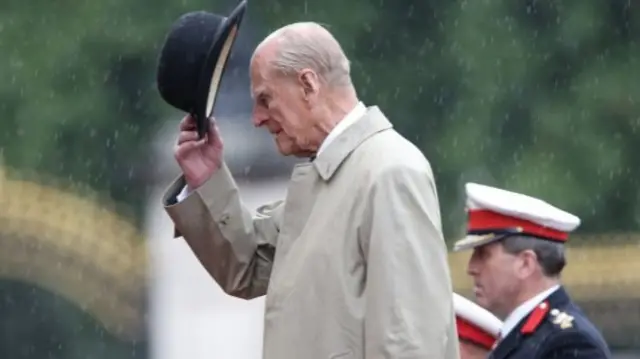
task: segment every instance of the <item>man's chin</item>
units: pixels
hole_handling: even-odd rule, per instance
[[[282,145],[276,142],[279,153],[284,156],[293,156],[297,158],[308,158],[313,157],[314,153],[310,151],[305,151],[298,148],[295,147],[297,146]]]
[[[482,307],[486,308],[489,303],[487,303],[487,298],[483,295],[482,291],[476,289],[475,291],[474,289],[474,298],[476,303]]]
[[[294,155],[290,147],[288,147],[277,145],[278,152],[283,156],[289,156]]]

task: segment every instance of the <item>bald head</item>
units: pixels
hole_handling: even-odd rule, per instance
[[[321,80],[331,87],[337,87],[352,86],[350,74],[350,63],[339,43],[328,30],[319,24],[312,22],[300,22],[284,26],[273,32],[260,43],[254,53],[253,59],[259,57],[268,59],[270,69],[274,70],[285,76],[294,76],[304,69],[311,69],[318,75]]]
[[[309,22],[289,24],[277,30],[262,41],[253,54],[250,67],[251,91],[254,102],[253,123],[259,127],[266,127],[274,135],[280,152],[285,155],[308,156],[316,152],[329,133],[359,102],[350,75],[350,64],[338,41],[320,24]]]

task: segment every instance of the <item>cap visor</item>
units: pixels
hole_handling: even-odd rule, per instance
[[[469,235],[462,239],[455,242],[453,250],[455,252],[466,250],[491,243],[503,238],[507,235],[505,234],[487,233],[489,234],[475,235]]]

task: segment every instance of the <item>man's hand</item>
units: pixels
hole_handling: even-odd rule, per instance
[[[223,143],[216,124],[213,119],[210,120],[207,133],[202,139],[198,139],[195,119],[187,114],[180,123],[180,131],[177,142],[174,149],[174,155],[184,175],[187,184],[190,190],[194,190],[198,188],[208,180],[215,172],[221,168],[223,160]]]

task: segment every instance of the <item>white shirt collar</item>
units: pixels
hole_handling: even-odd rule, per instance
[[[366,106],[361,102],[360,102],[333,128],[323,142],[318,150],[316,155],[319,155],[322,151],[326,149],[330,143],[350,126],[363,116],[366,112]]]
[[[560,287],[559,285],[555,285],[531,298],[523,303],[510,313],[508,317],[505,320],[502,327],[500,337],[505,338],[515,327],[520,321],[524,318],[539,304],[543,301]]]

